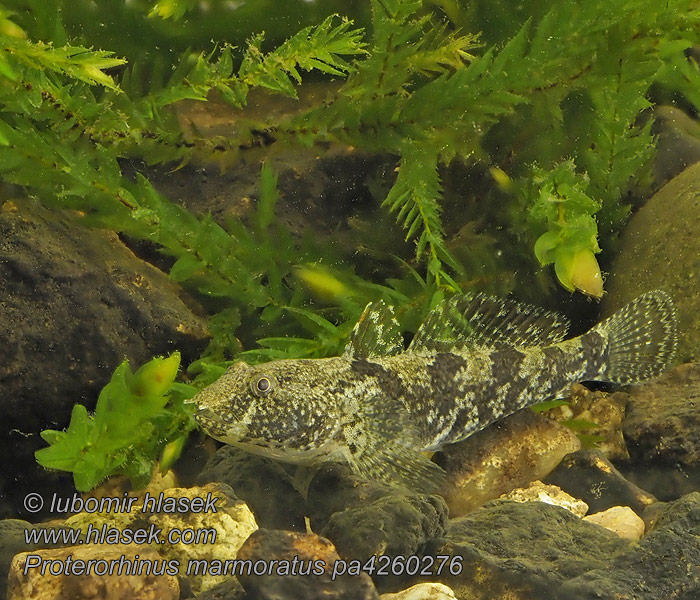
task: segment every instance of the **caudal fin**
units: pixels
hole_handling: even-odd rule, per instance
[[[668,368],[672,362],[677,348],[677,330],[675,309],[671,298],[665,291],[654,290],[640,296],[594,328],[608,337],[608,357],[607,368],[604,379],[612,382],[626,384],[639,382],[658,376]]]

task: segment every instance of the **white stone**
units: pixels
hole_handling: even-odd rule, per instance
[[[440,583],[421,583],[396,593],[389,593],[380,595],[380,600],[457,600],[454,591],[449,587]]]
[[[584,517],[584,520],[597,524],[615,533],[620,537],[636,541],[639,540],[644,533],[645,527],[644,521],[628,506],[616,506],[603,511]]]
[[[531,483],[529,487],[516,489],[501,496],[501,498],[507,499],[519,502],[541,502],[562,507],[576,515],[582,517],[588,512],[588,506],[585,502],[570,495],[557,486],[542,483],[538,480]]]
[[[161,537],[176,529],[187,530],[189,534],[195,532],[203,537],[198,541],[189,540],[150,544],[150,548],[166,559],[179,561],[181,574],[185,573],[190,560],[204,560],[208,562],[235,558],[237,552],[243,543],[258,527],[252,512],[244,502],[230,498],[226,490],[214,482],[202,486],[187,488],[147,488],[141,491],[130,512],[93,513],[78,513],[68,518],[63,525],[85,531],[90,525],[99,530],[103,525],[123,531],[128,528],[147,528],[151,526],[162,530]],[[207,512],[150,512],[155,502],[150,503],[146,512],[142,511],[146,491],[152,499],[157,499],[162,491],[164,497],[190,500],[197,499],[218,498],[214,509]],[[190,587],[197,594],[225,580],[227,575],[199,574],[189,576]],[[133,548],[146,549],[149,545],[140,545]]]

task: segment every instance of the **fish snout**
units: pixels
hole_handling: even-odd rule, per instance
[[[210,408],[205,406],[200,406],[194,414],[194,419],[204,431],[213,437],[221,436],[225,430],[225,424],[222,418]]]
[[[209,407],[203,406],[196,411],[194,417],[198,424],[208,435],[226,443],[234,443],[245,437],[248,432],[248,427],[242,423],[234,421],[232,417],[226,418],[228,416],[219,414]]]
[[[194,416],[197,421],[220,421],[218,416],[211,408],[207,407],[199,407],[195,413]]]

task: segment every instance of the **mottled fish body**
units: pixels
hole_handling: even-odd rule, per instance
[[[457,296],[440,304],[426,318],[407,349],[403,348],[402,335],[391,308],[381,302],[369,304],[358,323],[343,356],[325,359],[281,360],[254,366],[239,361],[195,397],[198,422],[212,437],[256,453],[290,462],[314,463],[320,460],[344,460],[364,476],[424,487],[435,487],[441,478],[441,470],[420,452],[438,449],[461,440],[501,418],[533,404],[564,395],[572,383],[581,381],[638,382],[661,374],[672,361],[676,347],[675,313],[670,297],[660,290],[646,293],[582,336],[564,340],[569,323],[560,315],[520,303],[483,296]]]

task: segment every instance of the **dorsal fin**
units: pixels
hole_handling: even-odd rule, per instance
[[[382,301],[376,301],[367,305],[352,332],[348,343],[345,348],[343,357],[357,359],[392,355],[403,351],[403,339],[400,326],[394,315],[393,308]]]
[[[508,346],[520,348],[551,345],[565,338],[568,328],[568,320],[560,314],[511,300],[478,294],[476,295],[458,295],[444,301],[431,311],[416,333],[408,349],[413,352],[430,351],[446,352],[477,347],[497,347]]]

